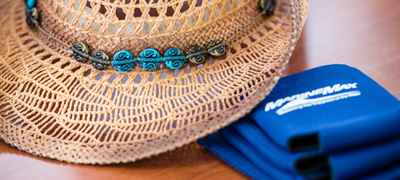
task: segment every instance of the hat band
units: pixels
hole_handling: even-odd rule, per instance
[[[151,48],[146,49],[140,53],[139,58],[134,58],[130,52],[123,50],[117,52],[111,60],[105,52],[96,49],[89,57],[89,46],[83,42],[79,42],[74,45],[70,45],[51,35],[40,26],[39,21],[39,15],[38,10],[35,8],[36,0],[27,0],[26,15],[27,15],[26,22],[31,27],[36,27],[53,39],[67,46],[71,47],[74,58],[79,62],[86,63],[89,59],[93,67],[99,70],[107,69],[109,65],[113,65],[118,71],[125,72],[129,71],[132,69],[136,59],[145,70],[152,70],[156,68],[163,62],[171,69],[178,69],[182,67],[186,60],[193,64],[201,64],[205,62],[208,55],[217,58],[224,56],[227,52],[227,44],[214,39],[208,43],[205,51],[201,46],[195,45],[190,46],[186,52],[186,57],[176,48],[172,48],[167,50],[163,57],[155,50]],[[274,6],[277,0],[260,0],[259,4],[261,12],[246,25],[237,33],[229,39],[228,44],[239,34],[263,14],[270,16],[274,13]]]

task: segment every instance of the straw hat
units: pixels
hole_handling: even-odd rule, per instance
[[[119,72],[111,67],[102,71],[96,69],[89,63],[76,62],[71,52],[71,47],[67,47],[36,28],[29,28],[26,22],[26,6],[24,1],[1,0],[0,6],[0,133],[3,140],[21,150],[36,155],[68,162],[90,164],[106,164],[133,161],[179,147],[215,131],[245,115],[267,95],[277,82],[290,57],[306,19],[308,0],[277,0],[274,16],[261,16],[242,32],[239,31],[260,12],[257,0],[211,0],[207,1],[177,0],[164,1],[94,0],[37,0],[36,6],[40,14],[40,26],[52,35],[66,43],[74,44],[80,41],[87,43],[91,50],[103,50],[111,56],[121,50],[127,50],[136,57],[146,48],[152,48],[163,54],[168,48],[177,48],[184,52],[190,46],[196,44],[203,46],[212,40],[226,41],[237,33],[239,33],[228,46],[228,51],[225,57],[216,59],[210,58],[204,64],[196,65],[185,63],[181,69],[174,70],[161,66],[153,70],[146,70],[137,64],[129,72]]]

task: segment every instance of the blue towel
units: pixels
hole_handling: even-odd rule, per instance
[[[271,92],[253,111],[251,115],[256,122],[269,136],[272,140],[282,147],[292,151],[318,150],[322,153],[330,153],[387,139],[400,136],[400,102],[383,88],[378,84],[357,69],[344,65],[327,65],[282,78]]]

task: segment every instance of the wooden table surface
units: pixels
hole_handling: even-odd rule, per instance
[[[356,67],[375,80],[400,100],[400,0],[311,0],[307,22],[292,58],[284,74],[289,75],[322,65],[338,63]],[[65,163],[38,157],[20,151],[6,144],[0,140],[0,179],[99,179],[227,179],[246,179],[246,177],[222,161],[205,149],[193,143],[177,150],[133,163],[102,166],[79,165]]]

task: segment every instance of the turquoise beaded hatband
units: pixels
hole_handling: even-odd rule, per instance
[[[26,11],[27,12],[28,12],[33,8],[34,8],[36,4],[36,0],[25,0],[26,6],[27,6]]]
[[[179,49],[175,48],[170,48],[172,49],[167,50],[164,55],[165,64],[171,69],[178,69],[183,66],[185,59],[186,61],[186,57],[184,56],[183,55]]]
[[[171,69],[178,69],[182,67],[186,59],[193,64],[201,64],[205,62],[207,55],[210,55],[216,58],[224,56],[227,52],[227,44],[216,40],[212,40],[207,45],[205,50],[199,45],[191,45],[186,52],[186,56],[183,55],[179,49],[175,48],[168,49],[165,53],[163,58],[155,49],[149,48],[141,52],[139,58],[134,58],[132,54],[125,50],[118,51],[111,60],[105,52],[98,50],[94,51],[89,57],[89,46],[83,42],[79,42],[72,46],[73,57],[74,57],[76,61],[84,63],[90,59],[93,67],[99,70],[105,70],[109,65],[113,65],[118,71],[127,72],[131,70],[137,60],[144,69],[148,70],[152,70],[158,67],[163,61],[167,67]],[[45,31],[39,26],[39,15],[38,11],[35,7],[35,0],[25,0],[27,6],[26,11],[27,16],[26,21],[30,27],[37,27],[42,31],[54,39],[60,42],[62,42]],[[259,5],[262,12],[248,24],[245,27],[245,28],[262,14],[272,15],[274,11],[274,5],[277,0],[260,0]]]
[[[155,69],[162,61],[163,63],[163,59],[159,53],[155,50],[151,48],[148,48],[141,52],[139,57],[137,59],[141,66],[146,69],[149,70]]]
[[[112,62],[111,60],[111,63],[117,70],[122,72],[126,72],[132,69],[136,60],[130,52],[123,50],[118,52],[114,55]]]

